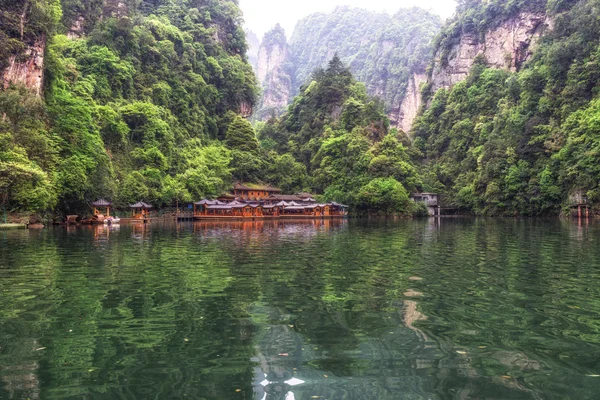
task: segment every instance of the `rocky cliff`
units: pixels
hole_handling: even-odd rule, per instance
[[[41,36],[34,44],[27,47],[23,54],[12,56],[8,59],[8,67],[2,72],[2,82],[5,89],[11,84],[21,84],[27,87],[37,94],[38,96],[42,94],[44,73],[44,55],[46,44],[46,40],[45,36]]]
[[[309,84],[315,70],[325,67],[336,53],[357,79],[366,85],[368,94],[379,98],[384,102],[393,126],[402,126],[403,115],[408,113],[410,122],[416,113],[411,110],[420,106],[420,98],[416,93],[433,53],[432,40],[441,27],[441,20],[437,16],[419,8],[402,9],[393,15],[349,7],[338,7],[331,13],[316,13],[300,20],[296,26],[288,44],[270,39],[271,43],[261,45],[257,74],[264,91],[264,107],[270,108],[268,113],[282,109],[304,84]],[[411,97],[405,101],[405,93]]]
[[[290,52],[284,30],[278,25],[265,35],[259,49],[256,69],[256,73],[263,92],[257,117],[259,119],[269,119],[273,114],[277,115],[287,106],[292,95],[292,79],[290,71]]]
[[[247,56],[250,64],[256,73],[258,62],[258,56],[260,45],[260,41],[257,35],[253,32],[249,30],[245,30],[246,36],[246,40],[248,44]]]
[[[434,92],[441,88],[449,88],[467,77],[476,57],[483,56],[488,64],[493,67],[506,69],[516,73],[532,54],[536,43],[541,36],[551,25],[551,21],[545,13],[523,12],[514,17],[507,20],[498,26],[485,32],[482,36],[475,33],[466,33],[461,35],[457,44],[448,49],[439,49],[434,57],[432,75],[430,80],[431,87]]]
[[[446,47],[442,46],[436,50],[432,63],[431,75],[427,80],[432,94],[441,89],[448,89],[466,79],[477,57],[483,57],[489,66],[514,72],[519,71],[524,64],[531,56],[539,39],[547,30],[552,28],[552,19],[543,12],[521,12],[481,34],[473,32],[462,33],[455,41],[453,45]],[[406,95],[400,105],[397,115],[392,114],[391,118],[404,132],[409,132],[421,106],[422,95],[418,91],[419,87],[426,81],[423,76],[415,75],[409,83]]]
[[[401,102],[397,105],[393,106],[390,116],[390,120],[393,125],[405,132],[409,132],[411,130],[413,123],[417,116],[422,104],[422,96],[420,91],[421,85],[427,81],[427,75],[422,73],[416,73],[409,79],[408,86]]]

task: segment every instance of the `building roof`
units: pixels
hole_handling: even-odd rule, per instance
[[[277,192],[281,192],[281,190],[277,188],[273,187],[269,185],[249,184],[235,184],[234,186],[234,190],[249,191],[262,191]]]
[[[222,203],[217,200],[212,200],[204,199],[200,201],[193,204],[199,206],[208,205],[216,205],[220,203]]]
[[[273,201],[284,201],[288,202],[291,201],[295,201],[299,202],[303,200],[299,196],[293,195],[286,195],[276,194],[278,195],[273,195],[269,196],[266,200]]]
[[[211,205],[207,206],[207,209],[216,210],[230,210],[234,207],[233,206],[227,205]]]
[[[112,203],[104,199],[100,199],[90,204],[93,206],[96,207],[109,207],[113,204]]]
[[[141,201],[130,206],[130,208],[137,209],[151,209],[153,208],[152,205],[146,204],[148,203],[142,202]]]
[[[321,208],[325,206],[324,205],[316,204],[313,204],[309,205],[305,205],[304,208],[309,209]]]
[[[298,192],[300,193],[296,193],[296,197],[297,196],[303,199],[306,198],[313,198],[314,196],[313,194],[305,192]]]

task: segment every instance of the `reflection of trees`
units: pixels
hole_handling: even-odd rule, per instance
[[[153,225],[107,231],[85,229],[11,233],[0,236],[0,283],[0,398],[147,397],[234,398],[238,388],[241,398],[285,399],[291,391],[297,400],[321,395],[325,398],[377,399],[462,397],[467,398],[539,398],[545,387],[562,394],[575,384],[584,396],[593,397],[595,386],[584,375],[597,373],[597,348],[600,337],[597,270],[599,256],[594,225],[574,234],[570,225],[558,222],[476,221],[444,220],[432,230],[425,221],[384,222],[377,224],[354,222],[319,226],[290,222],[275,226],[265,223],[245,225],[177,225],[172,228]]]

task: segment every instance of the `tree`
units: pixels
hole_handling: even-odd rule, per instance
[[[245,152],[256,153],[259,148],[259,144],[252,126],[246,119],[238,115],[229,126],[227,130],[225,141],[229,148]]]
[[[364,211],[373,211],[385,214],[402,213],[407,211],[409,203],[409,194],[401,183],[393,178],[376,178],[360,189],[357,198],[357,209]]]

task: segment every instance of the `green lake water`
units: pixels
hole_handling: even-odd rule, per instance
[[[550,220],[432,219],[428,220],[371,222],[363,221],[161,224],[113,227],[0,231],[0,399],[357,399],[600,399],[600,223]]]

